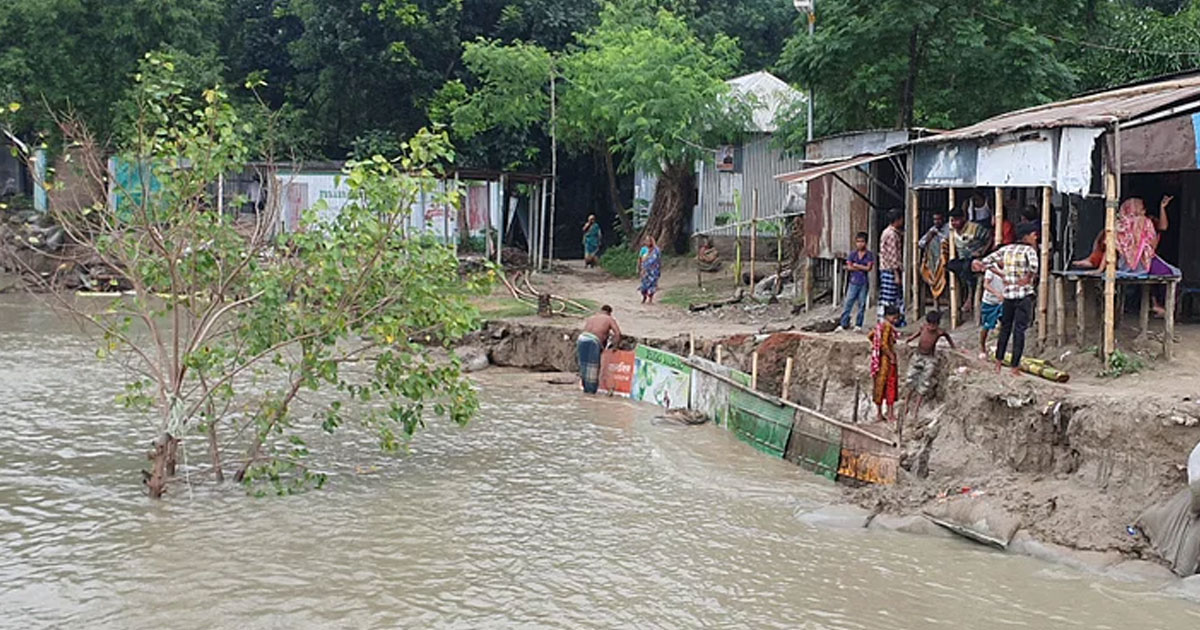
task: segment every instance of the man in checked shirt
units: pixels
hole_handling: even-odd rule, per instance
[[[1004,363],[1010,337],[1013,341],[1011,364],[1014,374],[1021,374],[1020,365],[1025,343],[1025,333],[1032,318],[1035,284],[1039,269],[1038,244],[1040,226],[1032,223],[1024,223],[1017,228],[1016,242],[1001,248],[984,258],[974,261],[972,268],[979,273],[989,268],[1003,278],[1004,296],[996,354],[998,371]]]

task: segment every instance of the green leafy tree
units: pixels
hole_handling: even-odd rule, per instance
[[[250,156],[248,138],[255,130],[238,115],[221,86],[190,92],[170,57],[148,55],[139,72],[135,132],[117,155],[140,169],[142,181],[115,190],[121,203],[52,209],[72,241],[106,266],[113,283],[130,289],[100,312],[80,309],[63,298],[62,306],[102,335],[99,354],[128,368],[122,402],[146,415],[154,442],[146,481],[151,497],[162,497],[174,472],[181,441],[206,437],[216,479],[222,479],[229,459],[236,479],[282,493],[324,483],[325,475],[307,469],[308,438],[321,431],[333,434],[348,421],[374,430],[384,451],[395,451],[432,415],[464,423],[476,408],[476,399],[454,361],[436,361],[425,344],[429,339],[447,343],[472,329],[477,319],[468,299],[484,288],[484,279],[460,277],[453,250],[410,228],[409,210],[424,194],[449,204],[459,200],[437,190],[437,167],[454,157],[445,134],[420,133],[401,146],[397,158],[375,156],[348,164],[344,175],[352,200],[333,218],[304,217],[303,230],[278,236],[279,199],[248,221],[216,211],[213,182],[222,174],[242,170]],[[82,126],[61,118],[68,141],[81,148],[79,170],[103,179],[105,155]],[[315,399],[300,401],[304,392],[317,392]]]
[[[568,87],[562,99],[562,124],[566,137],[581,146],[599,143],[622,156],[624,169],[640,168],[660,176],[645,232],[670,249],[679,241],[694,185],[694,162],[714,158],[711,148],[745,131],[751,105],[733,97],[726,80],[735,73],[741,53],[733,39],[720,35],[706,43],[696,36],[684,21],[664,9],[651,13],[637,10],[636,5],[609,4],[602,10],[599,25],[578,38],[579,50],[562,61]]]
[[[817,34],[797,33],[787,44],[780,61],[780,69],[792,80],[815,87],[819,134],[852,129],[919,125],[946,128],[968,124],[993,115],[1071,94],[1077,84],[1077,74],[1064,61],[1066,46],[1047,36],[1046,32],[1068,37],[1081,32],[1087,9],[1085,0],[1049,3],[1038,0],[982,0],[974,3],[955,0],[924,0],[920,3],[901,0],[825,0],[818,4]]]

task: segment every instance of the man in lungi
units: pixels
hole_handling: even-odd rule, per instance
[[[581,380],[584,392],[590,394],[595,394],[599,388],[601,361],[601,353],[610,342],[613,348],[619,347],[621,332],[618,323],[612,315],[612,307],[604,304],[598,313],[584,320],[584,329],[577,339],[577,353]]]
[[[893,208],[886,217],[888,223],[880,238],[878,261],[880,288],[878,318],[885,318],[885,309],[889,306],[895,307],[899,314],[895,324],[899,328],[905,327],[903,292],[903,238],[904,220],[903,211]]]

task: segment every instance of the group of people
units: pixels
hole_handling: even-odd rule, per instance
[[[657,290],[661,272],[661,251],[653,237],[647,233],[643,240],[643,244],[639,251],[637,266],[640,280],[639,290],[643,303],[652,303]],[[602,232],[594,214],[589,216],[583,228],[584,267],[594,267],[598,264],[602,238]]]

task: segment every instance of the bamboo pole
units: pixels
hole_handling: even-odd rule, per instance
[[[908,221],[909,259],[911,267],[904,272],[911,290],[909,301],[910,319],[914,321],[918,319],[920,315],[921,289],[921,282],[918,245],[920,228],[919,217],[919,193],[913,189],[910,194],[910,216]]]
[[[723,353],[723,345],[718,344],[716,347],[715,361],[718,365],[722,365]]]
[[[1054,279],[1055,319],[1055,344],[1061,346],[1066,342],[1065,290],[1065,279],[1057,275]]]
[[[752,353],[751,389],[757,391],[758,379],[758,353],[756,351]]]
[[[1038,341],[1044,349],[1047,341],[1049,326],[1049,296],[1051,262],[1050,257],[1051,193],[1051,187],[1043,187],[1041,222],[1038,300]]]
[[[759,208],[759,200],[758,189],[754,188],[752,194],[752,217],[750,226],[751,234],[749,261],[749,286],[754,287],[756,281],[756,277],[757,233],[757,220]]]
[[[950,286],[950,326],[952,330],[958,328],[959,316],[959,305],[957,275],[948,268],[947,273]],[[957,256],[957,247],[956,245],[957,237],[952,227],[950,231],[949,248],[949,259],[956,262]],[[949,208],[949,212],[954,212],[956,201],[956,192],[954,188],[948,189]]]
[[[784,375],[782,384],[781,399],[785,401],[789,401],[789,392],[791,383],[794,359],[790,356],[786,358]]]
[[[1117,261],[1116,242],[1117,186],[1116,177],[1111,173],[1107,173],[1105,180],[1106,214],[1105,219],[1106,250],[1105,255],[1105,279],[1103,315],[1104,319],[1103,340],[1103,356],[1106,367],[1115,349],[1115,306],[1116,284],[1116,267]]]
[[[998,248],[1003,244],[1003,224],[1004,220],[1003,195],[1003,189],[995,186],[994,193],[993,224],[994,232],[994,246]]]

